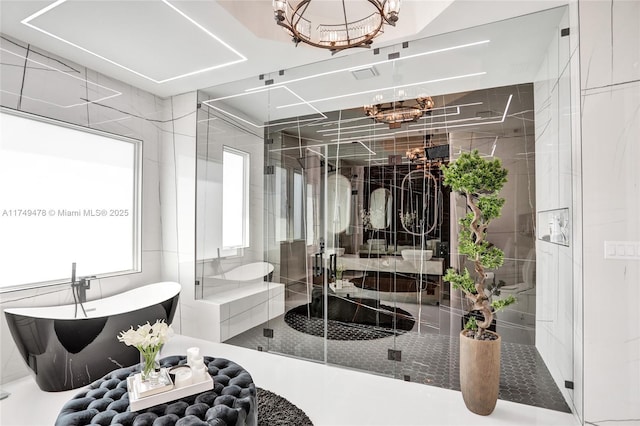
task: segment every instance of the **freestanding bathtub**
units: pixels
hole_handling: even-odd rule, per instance
[[[116,295],[83,303],[87,318],[79,305],[75,316],[75,305],[5,309],[4,313],[12,336],[26,364],[33,371],[37,385],[44,391],[64,391],[84,386],[93,382],[114,369],[129,366],[140,362],[139,350],[118,341],[117,336],[121,331],[149,322],[153,324],[157,320],[164,320],[168,323],[172,322],[177,307],[181,285],[174,282],[161,282],[133,289]]]

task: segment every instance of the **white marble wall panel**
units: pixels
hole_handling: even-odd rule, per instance
[[[89,300],[115,294],[135,287],[164,279],[160,269],[163,262],[160,222],[160,175],[158,147],[162,133],[158,122],[167,106],[166,101],[146,92],[107,77],[62,58],[2,35],[0,39],[0,65],[1,91],[0,102],[3,106],[142,140],[143,145],[141,273],[125,275],[93,281],[87,296]],[[0,294],[0,307],[41,306],[56,305],[72,303],[73,299],[67,285],[27,290]],[[27,375],[29,371],[20,357],[6,325],[5,318],[0,316],[0,357],[1,383]]]
[[[194,238],[195,222],[195,166],[196,98],[195,91],[167,99],[169,110],[163,117],[161,145],[159,151],[161,215],[161,223],[163,247],[162,256],[163,261],[161,266],[163,279],[178,281],[182,285],[181,300],[181,309],[176,328],[180,333],[188,334],[193,330],[203,326],[197,319],[203,313],[197,311],[194,302],[195,242]]]
[[[177,218],[177,195],[176,186],[177,182],[176,173],[176,167],[174,163],[174,144],[173,137],[163,137],[161,144],[159,156],[160,160],[159,164],[161,177],[160,188],[161,219],[162,221],[162,247],[164,252],[177,253],[178,249]],[[177,276],[173,277],[177,279]]]
[[[20,100],[19,91],[24,74],[24,57],[26,54],[26,49],[23,44],[3,36],[0,39],[0,61],[3,65],[0,75],[0,103],[4,106],[15,109],[17,109]]]
[[[604,88],[583,91],[582,132],[584,176],[584,289],[584,323],[585,421],[593,422],[603,419],[622,420],[640,418],[640,317],[637,303],[640,298],[640,261],[604,259],[604,242],[608,240],[627,241],[640,241],[640,222],[637,217],[640,206],[640,115],[640,82],[636,81]]]
[[[604,1],[580,1],[579,5],[580,25],[581,31],[580,36],[581,76],[583,89],[602,87],[636,80],[640,79],[640,25],[640,1],[614,0]]]
[[[571,89],[571,77],[570,72],[564,71],[558,80],[557,87],[557,109],[554,113],[557,115],[558,129],[558,149],[557,154],[558,170],[560,178],[557,183],[558,187],[558,202],[563,207],[571,207],[571,203],[573,194],[572,188],[573,178],[572,150],[571,101],[570,91]],[[564,51],[568,49],[561,49]]]
[[[159,165],[157,161],[144,158],[142,164],[143,169],[142,190],[142,223],[143,231],[142,248],[143,252],[148,251],[159,251],[162,246],[161,234],[160,229],[161,229],[159,188]],[[153,230],[156,232],[145,232]]]
[[[558,205],[558,186],[553,178],[559,175],[557,155],[558,150],[557,123],[553,114],[555,97],[552,91],[553,82],[549,76],[549,70],[543,67],[540,76],[536,79],[534,104],[536,110],[535,123],[536,146],[535,150],[536,162],[536,191],[537,211],[549,210]]]
[[[179,266],[179,281],[183,286],[184,300],[190,300],[194,299],[195,281],[195,208],[196,202],[195,198],[196,166],[196,109],[197,105],[195,92],[172,97],[173,111],[175,119],[177,177],[176,188],[178,192],[177,201],[178,256]]]

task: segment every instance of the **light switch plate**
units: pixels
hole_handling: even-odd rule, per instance
[[[640,242],[636,241],[604,241],[604,258],[608,259],[640,260]]]

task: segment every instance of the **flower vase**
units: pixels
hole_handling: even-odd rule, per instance
[[[141,380],[152,386],[157,385],[159,380],[160,374],[159,354],[160,346],[153,348],[147,348],[144,350],[140,351],[141,359],[140,366]]]

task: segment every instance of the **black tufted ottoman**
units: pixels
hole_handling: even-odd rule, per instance
[[[63,406],[55,422],[56,426],[97,424],[101,425],[170,426],[202,425],[225,426],[238,425],[257,426],[257,412],[256,389],[250,374],[237,364],[224,358],[204,357],[204,362],[214,380],[214,389],[135,412],[129,411],[129,401],[126,378],[139,371],[139,365],[115,370],[90,385]],[[186,363],[186,356],[170,356],[159,360],[163,368]]]

